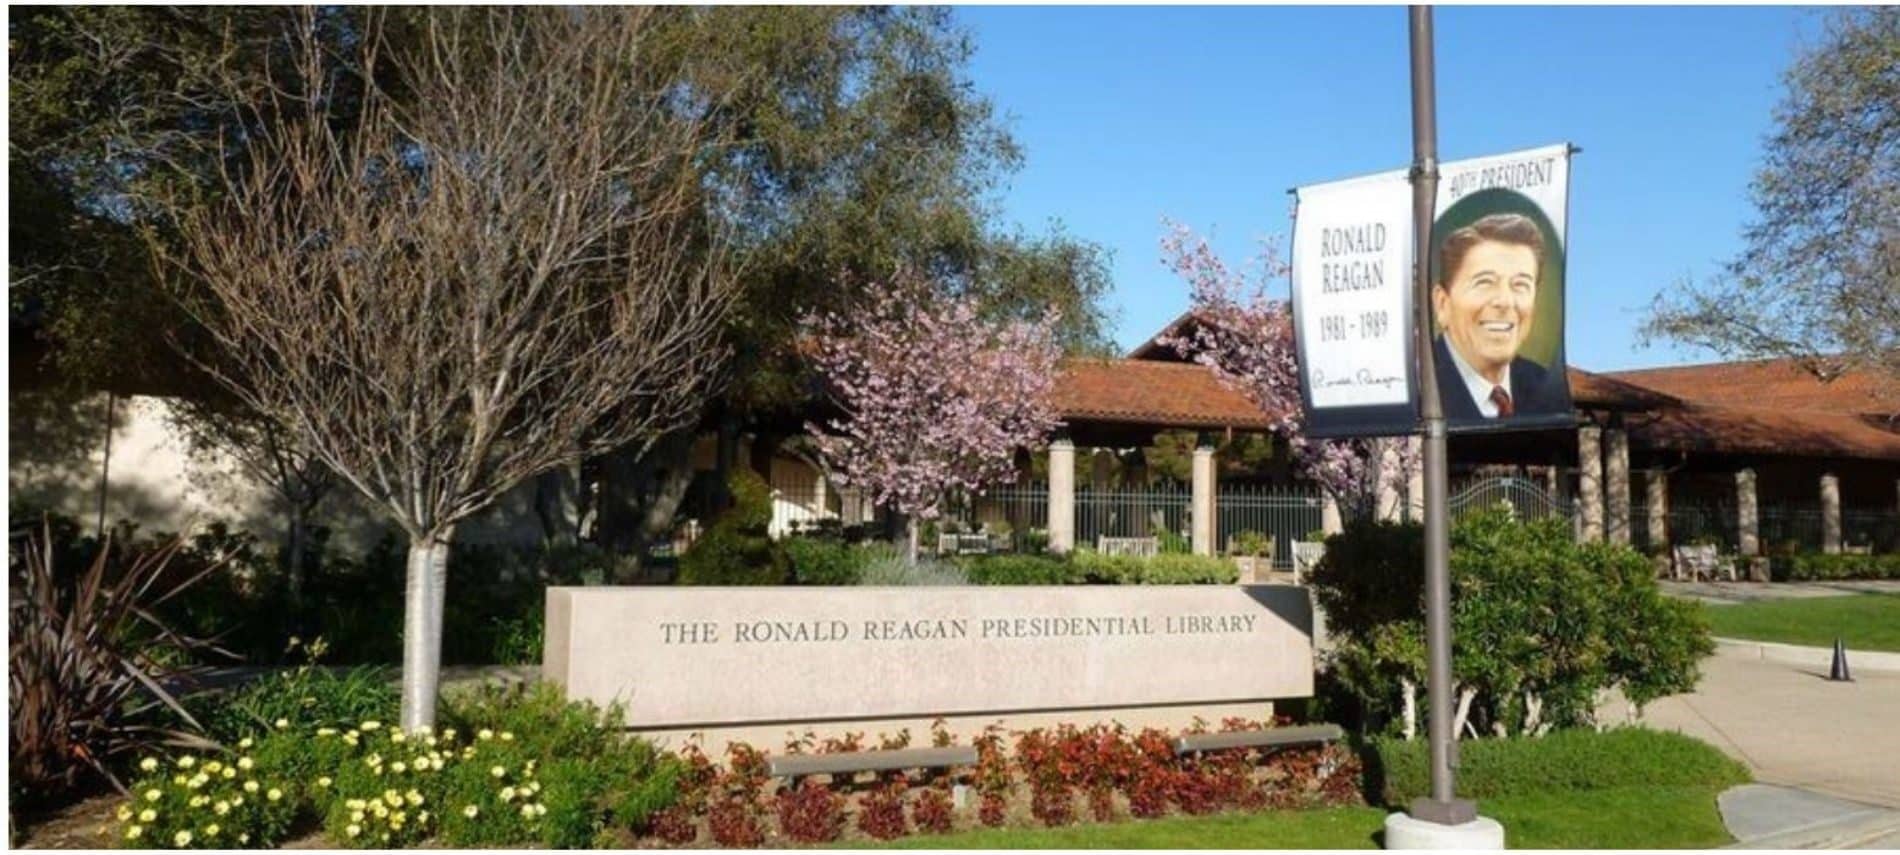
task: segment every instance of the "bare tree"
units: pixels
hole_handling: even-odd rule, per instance
[[[1900,8],[1874,7],[1832,12],[1823,41],[1799,57],[1785,75],[1787,92],[1775,115],[1775,129],[1765,142],[1765,159],[1751,188],[1757,216],[1743,233],[1743,250],[1718,275],[1706,281],[1684,280],[1655,299],[1644,332],[1739,357],[1789,357],[1825,382],[1856,368],[1883,382],[1886,393],[1900,396]]]
[[[405,610],[402,725],[414,730],[434,721],[449,548],[455,525],[529,477],[627,444],[647,445],[692,416],[718,381],[725,354],[721,333],[734,294],[714,198],[695,165],[712,147],[698,119],[709,107],[646,60],[646,9],[534,9],[435,10],[424,14],[414,52],[380,57],[374,19],[357,43],[358,79],[372,81],[350,123],[329,115],[329,69],[342,61],[307,38],[298,81],[278,81],[245,107],[258,119],[244,173],[226,175],[222,202],[177,208],[182,247],[166,261],[199,291],[194,309],[224,353],[210,368],[246,404],[287,426],[301,443],[403,528],[410,539]]]

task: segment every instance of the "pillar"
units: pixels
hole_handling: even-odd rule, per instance
[[[1631,541],[1630,525],[1631,495],[1629,475],[1629,447],[1627,432],[1620,427],[1608,429],[1603,435],[1607,443],[1604,467],[1605,496],[1607,516],[1607,536],[1610,543],[1627,544]]]
[[[1407,505],[1408,519],[1414,522],[1422,522],[1424,517],[1425,501],[1422,440],[1417,435],[1406,439],[1409,456],[1409,460],[1406,467],[1407,477]]]
[[[1668,476],[1666,470],[1654,469],[1649,471],[1646,479],[1647,501],[1647,529],[1649,546],[1653,549],[1660,548],[1666,550],[1672,546],[1668,532]]]
[[[1836,554],[1842,552],[1842,523],[1838,474],[1829,472],[1822,475],[1820,479],[1820,499],[1822,519],[1822,548],[1825,553]]]
[[[1329,536],[1343,531],[1343,522],[1338,501],[1331,493],[1327,493],[1322,497],[1321,528],[1323,533]]]
[[[1071,440],[1064,438],[1052,442],[1049,449],[1048,530],[1050,551],[1058,553],[1072,552],[1075,544],[1075,446]]]
[[[1198,555],[1214,555],[1215,527],[1215,498],[1216,480],[1214,448],[1210,441],[1202,440],[1194,450],[1192,462],[1192,496],[1191,515],[1192,551]]]
[[[1399,493],[1399,487],[1406,475],[1402,470],[1397,440],[1378,440],[1378,453],[1375,479],[1377,503],[1375,513],[1378,521],[1391,522],[1399,521],[1403,510],[1402,498]]]
[[[1604,533],[1602,479],[1601,428],[1594,425],[1585,425],[1578,428],[1579,486],[1578,502],[1581,527],[1580,539],[1587,542],[1604,540]]]
[[[1759,555],[1758,516],[1756,473],[1751,469],[1742,469],[1735,473],[1737,508],[1738,552],[1745,557]]]

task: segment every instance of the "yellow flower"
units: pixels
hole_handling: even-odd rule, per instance
[[[159,764],[156,758],[152,757],[145,757],[140,764],[140,770],[147,772],[151,772],[157,769]]]
[[[237,762],[237,767],[238,769],[247,771],[253,768],[254,764],[253,760],[248,757],[242,757]]]
[[[364,817],[364,813],[359,810],[351,812],[350,817],[351,821],[359,823],[363,821]]]
[[[189,802],[189,806],[193,808],[201,807],[205,804],[209,803],[210,800],[208,796],[193,796]]]
[[[156,801],[161,798],[162,794],[159,790],[154,788],[155,789],[148,789],[144,795],[147,801]]]
[[[254,793],[258,791],[259,787],[258,783],[254,780],[247,780],[243,783],[242,787],[245,792]]]
[[[500,733],[500,739],[505,742],[511,741],[515,738],[512,732],[504,731]]]
[[[427,823],[431,814],[427,810],[419,812],[417,818],[420,823]]]
[[[214,837],[220,832],[220,826],[214,823],[205,828],[206,837]]]
[[[463,811],[464,816],[471,819],[477,816],[479,812],[478,806],[471,804],[465,807]]]
[[[228,802],[220,800],[213,805],[214,811],[217,815],[222,816],[228,814],[231,807]]]
[[[243,796],[233,796],[230,803],[233,808],[239,807],[244,803]]]
[[[398,761],[391,765],[391,771],[397,774],[401,774],[408,770],[405,763]]]
[[[274,723],[274,727],[278,729],[285,729],[289,727],[289,721],[283,718],[279,718]]]
[[[250,838],[248,831],[244,833],[240,833],[237,840],[240,845],[247,845]]]
[[[127,828],[125,835],[125,839],[130,840],[134,840],[141,836],[143,829],[139,825],[134,825]]]
[[[395,811],[389,818],[389,822],[392,828],[400,828],[406,820],[406,814],[402,811]]]
[[[535,807],[536,809],[537,815],[545,815],[547,811],[546,803],[536,803]]]
[[[499,794],[500,798],[504,803],[512,800],[516,793],[515,789],[511,786],[502,788]]]
[[[406,737],[404,733],[400,731],[393,731],[390,738],[393,743],[401,743],[405,741]]]
[[[193,837],[190,831],[182,830],[174,834],[174,845],[181,848],[189,844]]]
[[[337,732],[334,728],[328,727],[320,727],[316,732],[319,737],[324,737],[333,735]]]
[[[381,723],[379,721],[371,720],[370,721],[366,721],[361,724],[361,730],[366,731],[372,731],[381,727]]]
[[[477,736],[478,740],[487,740],[493,738],[493,731],[487,728],[483,728],[477,732]]]
[[[193,776],[188,783],[188,786],[193,789],[201,788],[209,779],[207,775],[200,773]]]
[[[203,768],[203,771],[208,774],[215,774],[224,766],[219,762],[214,760],[206,763]]]
[[[132,811],[129,805],[121,805],[117,810],[116,814],[118,819],[123,822],[130,819],[132,815]]]
[[[282,798],[282,791],[278,788],[272,787],[266,794],[269,801],[276,802]]]
[[[404,796],[407,803],[412,806],[418,806],[424,802],[424,798],[416,789],[412,789]]]
[[[346,836],[353,838],[359,836],[362,830],[360,825],[352,824],[346,827]]]
[[[187,777],[182,774],[173,775],[173,783],[179,785],[184,785],[187,781]]]
[[[238,746],[242,749],[247,749],[253,746],[254,740],[250,737],[245,737],[239,741]]]
[[[316,783],[319,788],[326,788],[330,786],[332,782],[331,778],[327,776],[323,776],[318,778]]]
[[[180,757],[177,761],[177,765],[181,768],[191,769],[195,764],[197,760],[192,756],[187,755]]]
[[[402,796],[393,789],[385,791],[383,795],[383,800],[391,806],[399,806],[402,802]]]
[[[226,779],[231,779],[236,778],[237,770],[226,766],[222,771],[222,777]]]
[[[503,767],[498,765],[491,768],[490,771],[491,776],[499,779],[506,775],[506,769]]]
[[[360,810],[365,808],[366,804],[365,800],[361,799],[350,799],[345,802],[347,808],[354,810]]]
[[[524,818],[532,818],[535,816],[534,807],[532,804],[524,804],[521,809],[521,813]]]
[[[151,823],[157,819],[157,814],[155,810],[147,809],[139,813],[138,818],[141,823]]]

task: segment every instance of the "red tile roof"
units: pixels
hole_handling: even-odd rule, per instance
[[[1199,429],[1230,428],[1264,431],[1272,422],[1243,392],[1221,382],[1208,367],[1190,363],[1125,359],[1092,359],[1067,361],[1055,393],[1057,409],[1067,419]]]
[[[1791,359],[1771,359],[1610,372],[1605,376],[1701,403],[1755,407],[1889,415],[1900,412],[1900,400],[1892,384],[1884,386],[1869,372],[1853,371],[1824,383]]]

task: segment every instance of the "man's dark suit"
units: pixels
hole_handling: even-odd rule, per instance
[[[1511,392],[1515,416],[1549,415],[1569,412],[1571,407],[1566,383],[1553,382],[1552,374],[1535,362],[1518,356],[1510,365]],[[1459,423],[1493,424],[1498,420],[1484,416],[1458,369],[1444,337],[1440,335],[1435,340],[1435,367],[1444,413],[1448,421],[1454,426]]]

